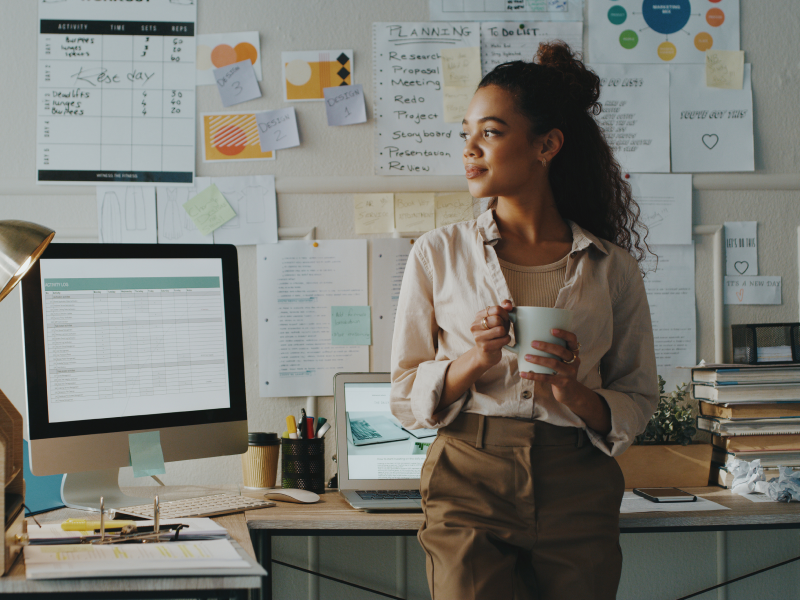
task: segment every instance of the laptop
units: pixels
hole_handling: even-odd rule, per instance
[[[334,378],[334,391],[339,492],[354,508],[367,511],[400,510],[421,510],[419,487],[420,473],[427,449],[437,432],[433,429],[406,430],[390,412],[390,373],[337,373]]]

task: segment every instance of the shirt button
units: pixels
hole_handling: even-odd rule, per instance
[[[526,400],[530,399],[532,397],[532,393],[528,390],[525,390],[522,394],[522,398]]]

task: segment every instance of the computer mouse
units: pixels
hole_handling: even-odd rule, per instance
[[[300,503],[314,503],[320,501],[320,496],[313,492],[300,489],[276,489],[265,493],[265,498],[269,500],[285,502]]]

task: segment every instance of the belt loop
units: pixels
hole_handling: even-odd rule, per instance
[[[585,432],[583,429],[579,428],[577,430],[576,448],[581,448],[584,444],[585,436]]]
[[[476,449],[483,449],[483,443],[485,423],[485,415],[478,415],[478,426],[476,440]]]

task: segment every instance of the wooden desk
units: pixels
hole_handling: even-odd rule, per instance
[[[262,600],[272,600],[271,579],[271,544],[273,536],[350,536],[355,535],[388,536],[415,535],[423,520],[422,513],[366,513],[352,509],[338,492],[327,492],[321,496],[320,502],[315,504],[298,504],[280,503],[275,507],[245,513],[248,527],[256,536],[256,556],[268,572],[262,592]],[[621,533],[747,530],[751,529],[800,528],[800,503],[755,503],[719,487],[685,488],[694,494],[725,506],[731,510],[669,513],[660,512],[623,514],[620,518]]]
[[[6,576],[0,577],[0,596],[11,596],[28,600],[50,597],[83,599],[92,598],[210,598],[224,597],[245,599],[250,590],[261,588],[266,572],[256,560],[244,513],[213,518],[216,522],[225,527],[231,535],[234,547],[250,566],[246,571],[224,576],[102,578],[63,580],[26,580],[24,561],[21,555]],[[221,488],[208,488],[196,486],[161,488],[150,487],[124,490],[129,494],[144,498],[153,497],[156,493],[164,501],[188,493],[202,495],[219,492]],[[86,518],[87,512],[65,508],[36,516],[38,522],[60,522],[68,518]],[[29,518],[29,527],[36,527],[35,523]]]

